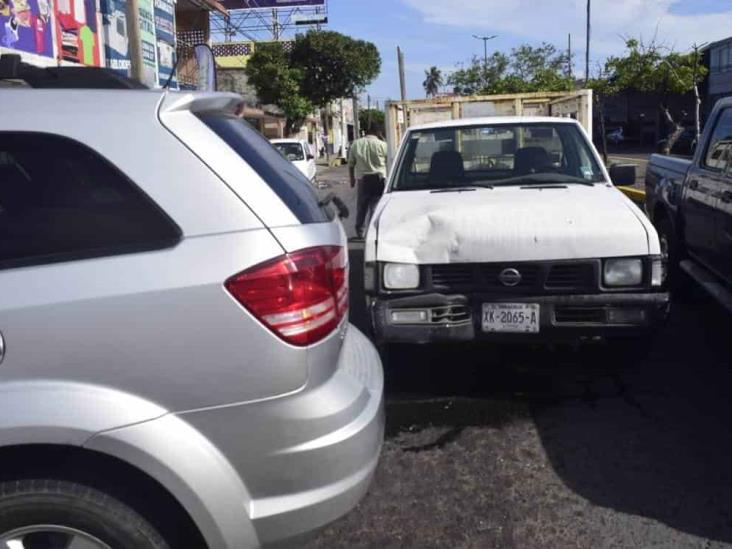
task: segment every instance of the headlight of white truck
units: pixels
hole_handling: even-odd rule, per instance
[[[388,289],[416,289],[419,285],[419,269],[417,265],[410,264],[388,263],[384,267],[383,274],[384,286]]]
[[[604,263],[603,276],[604,284],[607,286],[617,287],[624,286],[638,286],[642,283],[643,277],[643,267],[641,259],[607,259]]]

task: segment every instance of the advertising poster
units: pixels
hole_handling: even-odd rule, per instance
[[[139,15],[141,46],[143,66],[143,83],[150,87],[156,87],[158,82],[157,55],[156,36],[153,0],[139,0]]]
[[[129,55],[129,41],[127,31],[126,0],[101,0],[100,4],[102,15],[103,35],[105,39],[105,55],[107,67],[116,71],[125,76],[129,76],[131,67],[131,63]]]
[[[170,78],[174,71],[176,58],[175,15],[175,5],[174,0],[154,0],[154,12],[157,47],[158,85],[162,87],[170,80],[169,89],[177,89],[177,84],[175,76]]]
[[[24,52],[54,58],[52,31],[51,10],[51,0],[0,0],[0,46]]]
[[[57,50],[60,57],[64,60],[91,66],[100,66],[100,40],[101,34],[98,23],[98,15],[96,7],[96,0],[55,0],[54,2],[57,36]]]

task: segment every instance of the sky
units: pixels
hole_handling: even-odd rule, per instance
[[[510,52],[511,48],[523,43],[538,45],[544,40],[562,48],[567,48],[568,34],[572,35],[575,74],[584,74],[586,0],[328,0],[329,29],[374,42],[379,49],[382,59],[382,73],[367,90],[374,102],[400,97],[396,48],[400,45],[405,53],[408,98],[424,97],[422,85],[425,70],[434,65],[447,74],[459,64],[469,62],[473,55],[483,56],[483,43],[472,35],[498,35],[489,42],[489,54],[495,50]],[[623,53],[625,37],[641,37],[649,42],[656,34],[659,42],[678,51],[687,51],[693,43],[701,44],[732,36],[732,0],[592,0],[592,38],[590,50],[591,70],[608,56]]]

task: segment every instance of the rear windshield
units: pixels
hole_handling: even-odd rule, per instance
[[[410,132],[393,189],[400,190],[437,189],[466,186],[523,185],[550,183],[587,183],[604,182],[604,177],[587,141],[574,124],[558,123],[510,124],[440,128]]]
[[[330,221],[333,216],[331,210],[319,206],[317,196],[313,187],[306,177],[290,162],[283,157],[261,134],[240,118],[222,113],[200,113],[198,117],[247,162],[247,163],[270,187],[288,207],[301,223],[318,223]]]
[[[273,143],[274,147],[289,161],[301,161],[305,159],[304,155],[302,145],[299,143]]]

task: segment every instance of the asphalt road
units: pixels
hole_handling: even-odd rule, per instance
[[[701,294],[685,304],[676,304],[668,325],[659,334],[648,357],[636,357],[607,346],[582,351],[491,347],[399,347],[386,366],[387,430],[380,464],[368,495],[354,511],[326,529],[309,546],[313,548],[353,547],[598,548],[610,547],[707,548],[732,547],[732,370],[730,366],[729,317]],[[364,331],[369,331],[361,289],[362,244],[352,243],[352,321]],[[352,204],[354,195],[345,182],[344,168],[324,170],[321,176],[329,188]],[[351,234],[354,211],[346,224]]]

